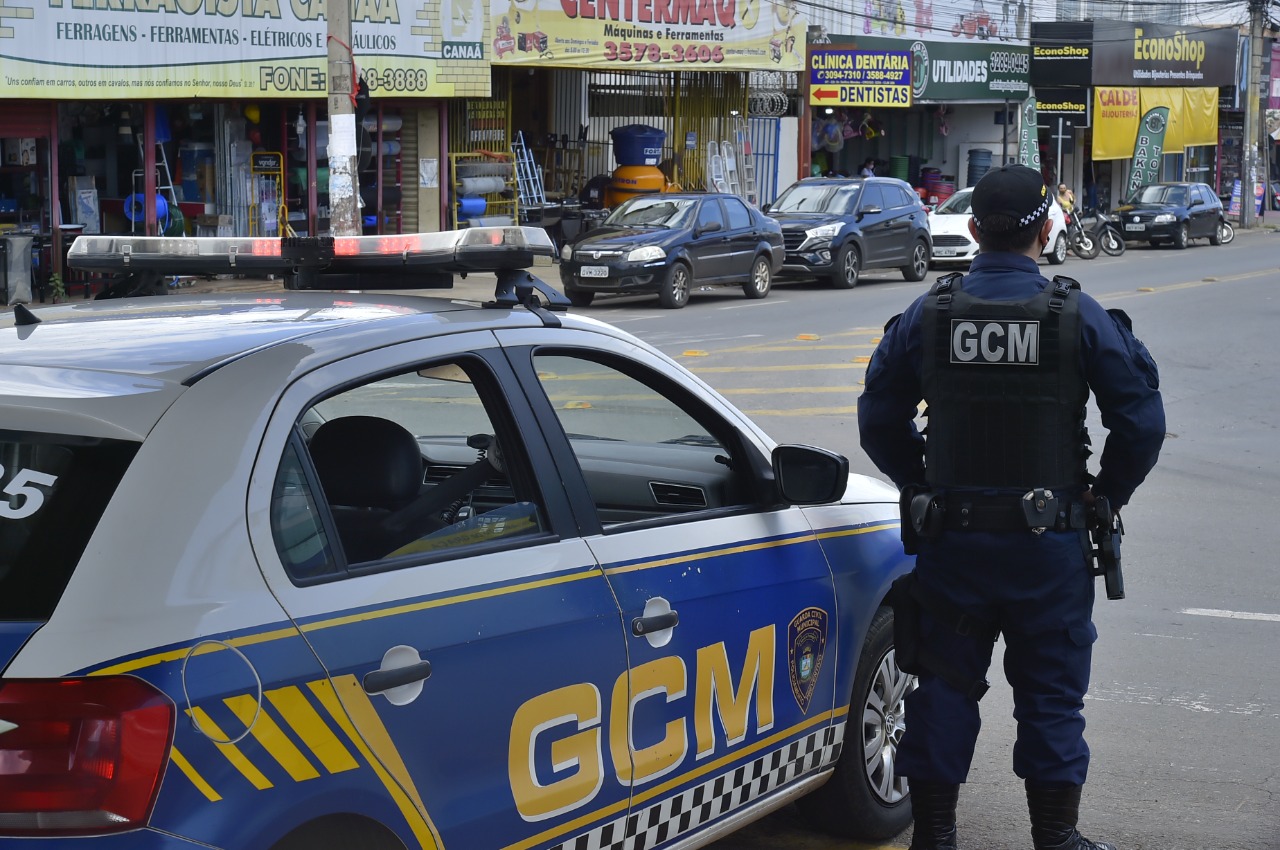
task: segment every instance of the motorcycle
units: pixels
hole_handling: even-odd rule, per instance
[[[1079,258],[1090,260],[1098,256],[1100,249],[1099,239],[1084,229],[1080,214],[1073,212],[1065,214],[1066,232],[1069,247]]]
[[[1126,247],[1125,242],[1118,218],[1101,211],[1093,210],[1084,212],[1083,217],[1093,217],[1094,221],[1093,225],[1089,230],[1091,236],[1098,244],[1103,252],[1111,256],[1120,256],[1124,254]]]

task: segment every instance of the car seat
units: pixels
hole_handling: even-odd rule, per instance
[[[348,560],[352,563],[380,559],[401,544],[391,538],[383,523],[388,517],[415,500],[422,486],[423,466],[421,451],[413,434],[394,421],[371,416],[346,416],[326,421],[317,428],[309,444],[311,456]]]

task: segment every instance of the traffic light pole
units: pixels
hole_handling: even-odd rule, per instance
[[[356,166],[358,138],[353,94],[355,90],[354,61],[350,47],[352,41],[351,8],[353,0],[330,0],[326,7],[327,14],[328,102],[329,140],[328,144],[330,224],[334,236],[359,236],[362,231],[360,224],[358,173]]]

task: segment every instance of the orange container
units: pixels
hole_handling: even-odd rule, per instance
[[[612,173],[612,181],[605,194],[605,205],[610,208],[615,207],[635,196],[662,193],[666,186],[666,179],[662,171],[653,166],[621,166]]]

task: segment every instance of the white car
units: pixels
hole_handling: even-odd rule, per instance
[[[555,307],[568,301],[521,269],[555,249],[542,230],[511,228],[330,240],[79,237],[71,252],[72,267],[127,273],[119,290],[150,289],[158,275],[276,269],[296,288],[420,287],[462,271],[498,271],[496,300],[486,305],[404,295],[309,292],[100,300],[12,313],[0,321],[0,721],[0,845],[45,850],[278,850],[700,847],[802,796],[812,822],[870,842],[894,836],[911,822],[909,789],[893,767],[912,679],[896,667],[889,584],[911,567],[900,542],[896,488],[850,472],[843,456],[806,446],[780,446],[698,378],[633,335]]]
[[[957,192],[930,211],[928,218],[933,244],[932,264],[936,266],[947,264],[969,264],[978,253],[978,245],[969,232],[968,225],[972,217],[971,208],[972,187]],[[1043,253],[1049,263],[1056,265],[1064,263],[1068,253],[1065,216],[1056,200],[1051,200],[1049,214],[1052,224],[1049,241]]]

